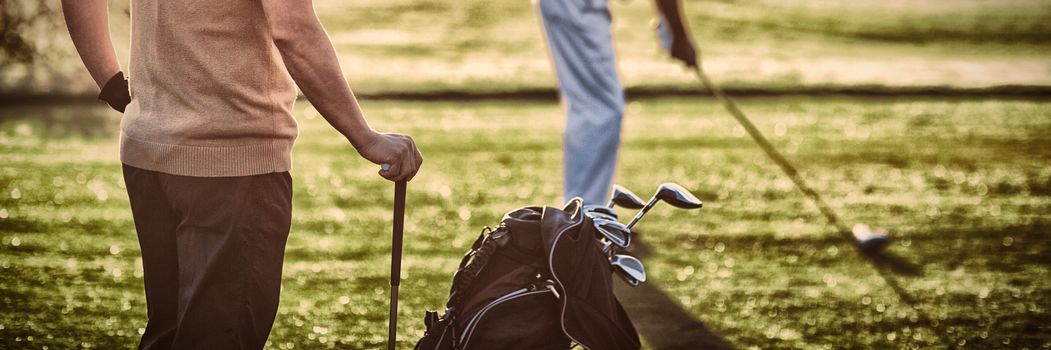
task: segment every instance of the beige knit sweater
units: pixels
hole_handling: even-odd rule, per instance
[[[244,176],[291,170],[290,152],[298,132],[291,110],[296,97],[295,87],[272,40],[261,4],[258,0],[132,0],[132,39],[129,81],[132,98],[121,122],[121,162],[135,167],[177,175],[204,177]]]

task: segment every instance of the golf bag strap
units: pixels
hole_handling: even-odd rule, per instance
[[[466,291],[496,250],[498,246],[496,241],[489,239],[492,235],[486,235],[478,239],[482,239],[480,247],[472,251],[466,255],[461,263],[461,267],[455,275],[451,290],[452,290],[450,299],[446,306],[448,311],[446,316],[453,315],[459,311],[462,297],[460,292]]]
[[[479,234],[469,251],[465,253],[458,266],[458,271],[463,269],[480,248],[486,237],[493,231],[491,227],[485,226]]]

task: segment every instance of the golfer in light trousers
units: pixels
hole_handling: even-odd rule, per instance
[[[564,174],[563,201],[576,197],[582,197],[585,204],[603,204],[607,201],[615,170],[625,103],[624,93],[617,70],[613,39],[610,29],[612,20],[607,0],[536,0],[551,57],[554,64],[561,95],[567,115],[564,137]],[[695,53],[680,16],[678,0],[655,0],[657,8],[666,29],[669,42],[666,46],[672,56],[690,66],[695,65]]]

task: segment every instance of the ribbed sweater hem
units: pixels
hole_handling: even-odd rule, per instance
[[[294,141],[277,139],[264,143],[229,146],[202,146],[165,144],[136,139],[122,133],[120,140],[120,158],[122,163],[139,168],[175,175],[199,177],[227,177],[256,175],[291,170],[291,151]]]

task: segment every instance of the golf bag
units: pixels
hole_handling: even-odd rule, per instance
[[[461,262],[454,276],[444,314],[428,311],[424,318],[427,331],[414,348],[420,350],[453,349],[569,349],[576,343],[586,349],[637,349],[641,346],[637,332],[612,291],[612,269],[594,237],[596,233],[590,219],[582,214],[580,199],[574,199],[564,208],[540,207],[526,207],[507,213],[497,228],[483,230]]]

